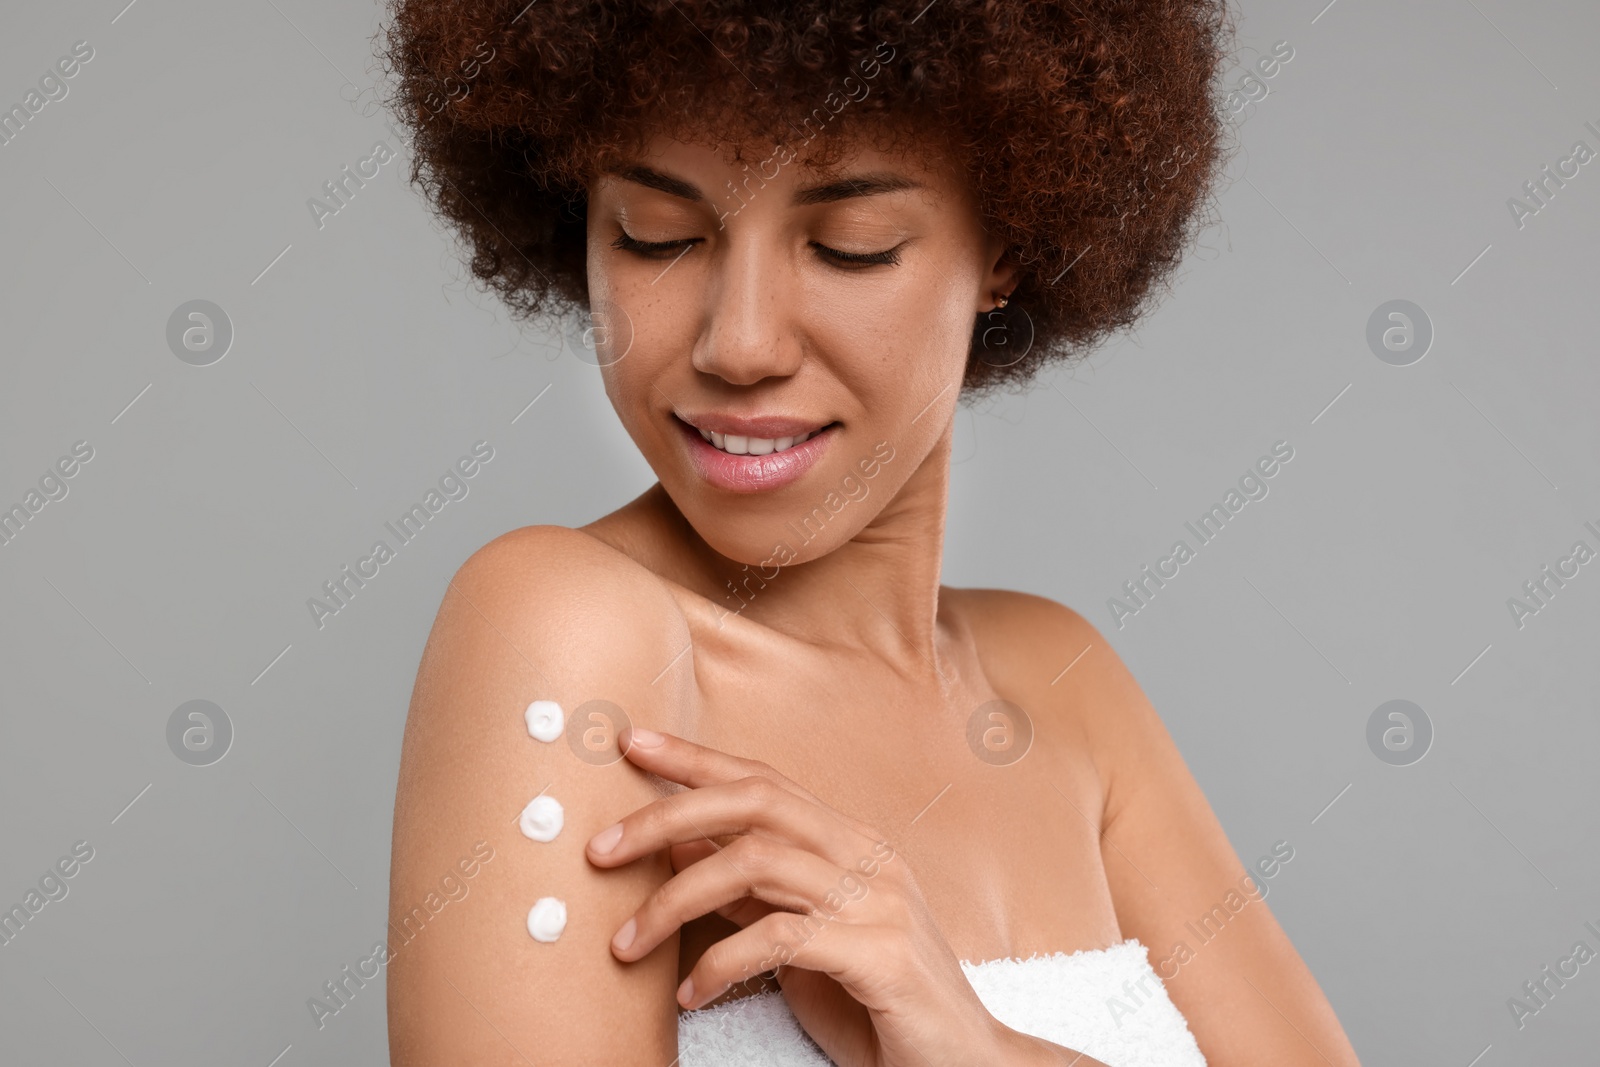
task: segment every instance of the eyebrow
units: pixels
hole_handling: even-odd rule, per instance
[[[690,183],[643,165],[629,165],[611,170],[619,178],[652,188],[692,202],[701,202],[704,198],[696,186]]]
[[[858,175],[800,189],[795,193],[794,202],[799,205],[807,205],[834,202],[858,196],[869,196],[922,187],[922,183],[894,173],[883,172]]]
[[[922,187],[922,183],[898,174],[887,172],[873,172],[830,181],[796,190],[793,203],[801,206],[836,202],[856,197],[869,196]],[[693,202],[702,202],[705,198],[697,187],[688,182],[644,165],[636,164],[617,168],[610,172],[620,178]]]

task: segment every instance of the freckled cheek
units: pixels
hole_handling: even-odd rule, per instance
[[[887,316],[880,300],[863,293],[837,290],[823,287],[796,287],[789,312],[792,321],[800,325],[815,343],[833,351],[849,351],[865,343],[882,330],[883,321]]]
[[[643,411],[658,403],[655,388],[664,388],[670,396],[673,384],[684,378],[696,338],[696,314],[687,302],[664,300],[657,294],[642,296],[620,292],[614,297],[615,305],[625,310],[630,331],[626,356],[600,367],[608,396],[619,410]]]
[[[968,315],[968,301],[952,292],[955,283],[933,272],[920,272],[906,276],[895,285],[862,285],[810,295],[803,315],[809,332],[820,347],[836,355],[839,375],[859,378],[859,390],[882,394],[887,410],[907,399],[906,386],[960,375],[968,355],[975,318]]]
[[[872,433],[889,433],[893,427],[906,428],[912,418],[959,370],[947,366],[930,344],[935,329],[925,322],[903,321],[898,318],[860,324],[844,335],[823,340],[829,365],[829,375],[841,383],[867,420],[876,426]]]
[[[898,319],[897,335],[901,345],[910,349],[910,357],[923,377],[944,379],[959,378],[967,362],[978,317],[973,304],[973,287],[957,284],[953,278],[928,278],[917,293],[908,295]]]

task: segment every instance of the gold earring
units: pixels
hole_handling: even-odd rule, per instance
[[[997,295],[996,304],[997,309],[1006,307],[1009,300],[1008,296],[1004,295]]]

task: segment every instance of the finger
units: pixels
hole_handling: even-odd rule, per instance
[[[713,1001],[738,982],[781,966],[827,973],[854,995],[860,987],[860,978],[876,968],[881,974],[885,962],[903,950],[905,938],[887,926],[843,922],[823,910],[806,915],[779,910],[707,948],[678,989],[678,1003],[689,1010]]]
[[[723,784],[703,786],[649,803],[591,838],[587,846],[590,861],[601,867],[619,866],[673,845],[733,834],[761,833],[807,849],[842,866],[852,866],[874,848],[874,841],[846,825],[831,809],[799,797],[768,778],[751,776]]]
[[[747,927],[767,915],[781,909],[753,897],[748,896],[714,909],[717,914],[741,928]]]
[[[688,869],[692,865],[715,855],[737,838],[723,842],[704,840],[674,845],[668,850],[672,873],[676,874]],[[717,914],[741,927],[749,925],[772,910],[771,906],[751,898],[747,897],[713,909]]]
[[[668,850],[673,872],[677,873],[706,858],[717,853],[725,845],[709,839],[699,839],[694,841],[675,844]]]
[[[695,788],[731,782],[748,777],[765,777],[806,799],[820,803],[816,797],[764,762],[740,757],[672,735],[631,727],[618,736],[623,755],[637,765],[670,780]]]
[[[807,851],[761,837],[744,836],[712,857],[674,876],[657,888],[611,942],[617,959],[630,961],[642,958],[689,921],[749,897],[785,909],[807,913],[819,910],[828,896],[843,897],[838,885],[847,872]]]
[[[766,777],[806,800],[828,809],[858,833],[876,838],[876,832],[865,823],[832,808],[815,795],[763,761],[740,757],[673,735],[630,727],[619,735],[621,750],[630,761],[665,778],[693,787],[731,781],[744,777]]]

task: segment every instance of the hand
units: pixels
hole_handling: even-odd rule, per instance
[[[941,1067],[946,1064],[1016,1063],[1027,1039],[997,1022],[983,1005],[934,922],[904,858],[871,827],[839,813],[764,763],[737,757],[672,736],[634,728],[621,738],[625,756],[637,766],[690,789],[644,806],[589,841],[588,857],[597,867],[616,867],[668,847],[676,874],[658,889],[612,939],[613,954],[623,962],[641,959],[691,919],[716,911],[743,929],[708,948],[678,991],[678,1003],[691,1009],[715,1000],[736,983],[773,969],[791,1010],[808,1034],[841,1067]],[[712,838],[731,836],[731,843],[719,846]]]

